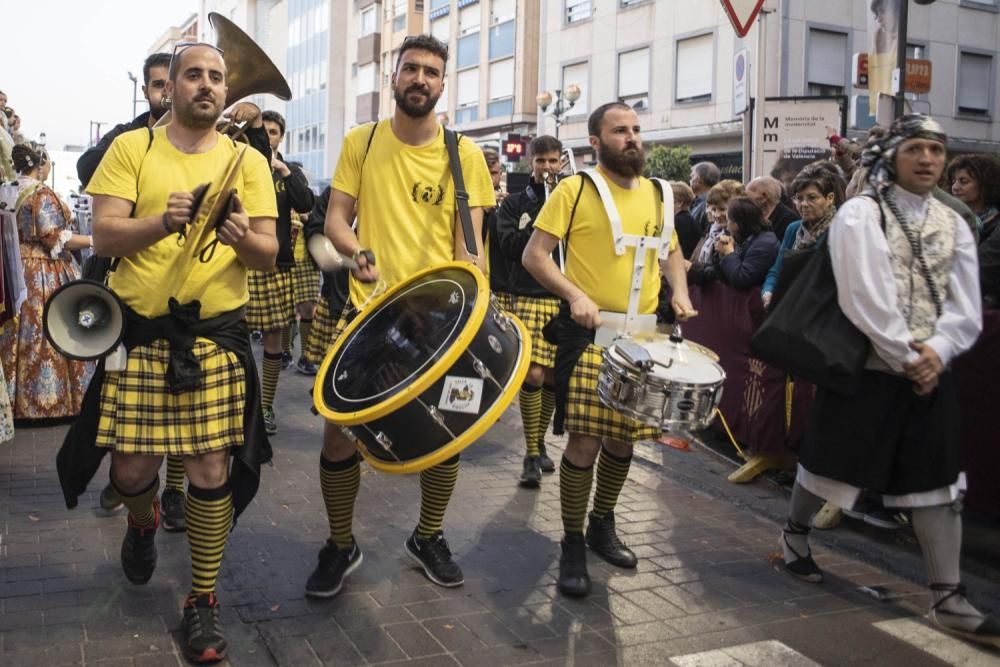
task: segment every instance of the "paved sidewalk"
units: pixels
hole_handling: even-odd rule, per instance
[[[637,458],[617,511],[619,530],[641,558],[637,572],[620,571],[591,556],[592,595],[583,601],[561,598],[554,589],[561,531],[557,477],[547,476],[540,491],[516,488],[522,450],[516,409],[465,453],[457,490],[445,520],[446,534],[467,581],[464,587],[446,590],[429,583],[403,554],[402,544],[418,520],[418,478],[383,475],[364,468],[354,530],[365,560],[332,601],[307,600],[302,589],[328,531],[317,479],[321,420],[308,413],[308,379],[289,370],[281,374],[275,465],[265,469],[261,491],[231,536],[219,584],[232,665],[343,665],[389,663],[486,666],[536,663],[555,665],[815,665],[877,664],[882,665],[1000,664],[1000,652],[981,651],[931,630],[919,619],[927,600],[922,588],[848,557],[817,548],[817,560],[829,575],[822,586],[798,582],[775,568],[778,524],[670,479],[670,471]],[[108,517],[96,507],[107,466],[76,510],[66,511],[55,477],[54,456],[67,427],[21,428],[14,441],[0,447],[0,665],[183,665],[177,642],[181,603],[189,582],[188,546],[184,534],[158,534],[159,568],[148,586],[133,587],[123,577],[118,556],[124,526],[124,515]],[[881,585],[892,600],[885,603],[857,589]]]

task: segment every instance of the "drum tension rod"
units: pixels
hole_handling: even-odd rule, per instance
[[[482,379],[490,381],[502,390],[504,388],[500,384],[494,377],[485,363],[470,352],[466,351],[467,354],[473,358],[473,369]]]
[[[435,406],[425,404],[419,397],[415,400],[421,404],[428,413],[428,414],[435,423],[448,433],[448,435],[454,440],[457,436],[448,427],[444,416]]]

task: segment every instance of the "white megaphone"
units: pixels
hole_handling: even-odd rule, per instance
[[[46,338],[59,353],[70,359],[86,361],[102,358],[113,352],[123,340],[126,317],[124,306],[112,290],[102,283],[93,280],[81,279],[63,285],[54,292],[45,304],[43,312],[43,328]]]
[[[327,273],[335,273],[344,268],[352,270],[359,268],[357,263],[352,259],[343,255],[337,251],[330,239],[321,233],[316,233],[308,240],[307,249],[320,270]]]

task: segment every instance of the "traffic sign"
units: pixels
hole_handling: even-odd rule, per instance
[[[721,0],[724,9],[729,18],[732,25],[738,36],[745,37],[748,33],[756,18],[765,4],[766,0]]]
[[[744,48],[736,52],[734,56],[733,77],[733,115],[736,116],[742,114],[748,109],[747,77],[748,79],[748,61],[749,53],[748,49]]]

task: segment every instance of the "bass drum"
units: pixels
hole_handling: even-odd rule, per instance
[[[347,428],[358,442],[362,455],[375,469],[400,474],[419,472],[452,457],[476,440],[492,426],[515,397],[527,373],[530,360],[530,338],[521,320],[500,310],[491,300],[487,279],[470,263],[451,262],[423,270],[374,299],[345,329],[323,360],[314,389],[314,405],[325,419]]]

